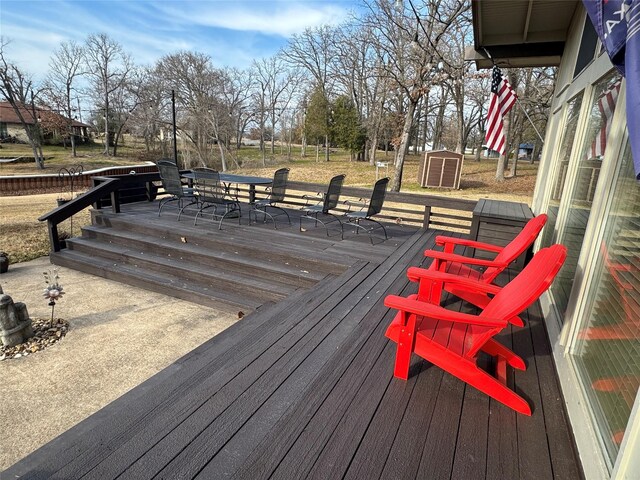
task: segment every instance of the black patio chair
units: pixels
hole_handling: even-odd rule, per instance
[[[251,205],[251,209],[249,213],[249,222],[251,225],[251,215],[254,214],[256,223],[258,222],[258,212],[264,216],[264,223],[269,218],[273,221],[275,230],[277,227],[276,217],[285,215],[290,226],[291,222],[288,212],[275,204],[284,200],[287,185],[288,175],[290,170],[287,168],[281,168],[275,172],[272,185],[269,187],[269,195],[265,198],[257,200]],[[271,214],[267,212],[267,208],[271,208],[279,211],[279,213]]]
[[[371,218],[375,215],[379,214],[382,209],[386,193],[386,189],[390,178],[382,178],[375,183],[371,197],[367,204],[366,200],[360,199],[361,210],[357,211],[351,211],[353,202],[345,201],[349,208],[345,215],[347,222],[356,227],[356,234],[360,229],[366,231],[373,245],[372,231],[378,226],[382,228],[386,241],[388,238],[385,227],[379,222]],[[364,220],[371,222],[376,225],[368,227],[362,226],[360,222]]]
[[[202,167],[193,169],[194,179],[193,183],[195,196],[197,196],[199,207],[198,211],[195,216],[194,225],[197,225],[198,217],[205,215],[205,210],[209,209],[213,209],[211,213],[212,221],[218,221],[218,229],[221,229],[224,218],[237,218],[240,225],[241,217],[241,210],[239,202],[234,199],[228,199],[225,187],[220,180],[219,172],[212,169]]]
[[[326,193],[322,194],[322,198],[320,202],[314,205],[306,205],[301,209],[304,213],[300,218],[300,231],[302,231],[302,219],[314,220],[316,227],[319,222],[325,227],[328,237],[329,233],[328,224],[337,221],[340,227],[341,240],[343,237],[343,226],[338,216],[329,212],[337,207],[345,175],[336,175],[331,179]],[[323,221],[317,217],[322,214],[330,219]],[[309,201],[311,197],[305,195],[303,197]]]
[[[158,168],[164,191],[171,195],[159,201],[158,216],[160,216],[162,210],[167,203],[174,201],[178,201],[178,221],[184,209],[184,208],[190,205],[196,204],[197,200],[194,194],[194,189],[183,185],[179,170],[177,166],[172,160],[166,159],[160,159],[156,164]],[[193,201],[187,204],[183,203],[185,198],[189,198]]]

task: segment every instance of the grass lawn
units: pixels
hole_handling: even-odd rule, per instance
[[[240,170],[235,169],[233,162],[228,162],[238,173],[270,177],[276,169],[285,166],[291,168],[290,179],[297,181],[326,184],[336,174],[346,174],[345,185],[371,188],[375,182],[376,170],[370,163],[350,161],[349,154],[343,151],[332,149],[329,163],[325,161],[321,150],[320,161],[316,161],[315,149],[310,147],[305,158],[300,157],[300,147],[294,147],[290,158],[277,145],[275,155],[266,154],[266,167],[262,166],[262,154],[256,146],[245,146],[235,153]],[[470,157],[466,158],[462,171],[460,190],[420,188],[417,181],[418,166],[423,155],[409,155],[404,166],[402,191],[469,199],[491,198],[531,203],[538,166],[524,161],[519,161],[517,177],[495,183],[496,159],[486,159],[476,162]],[[36,219],[56,207],[57,192],[36,195],[4,196],[0,193],[0,250],[8,253],[12,263],[25,261],[49,254],[49,244],[46,225]],[[79,149],[79,156],[75,158],[70,155],[70,149],[48,146],[44,148],[46,166],[44,173],[57,173],[60,168],[82,163],[85,170],[115,165],[130,165],[159,158],[159,154],[147,155],[141,142],[128,138],[124,147],[119,148],[119,157],[103,157],[101,145],[83,146]],[[43,173],[31,162],[0,164],[0,175],[19,175]],[[3,144],[0,153],[1,158],[32,154],[30,148],[26,145]],[[73,217],[73,235],[79,235],[80,227],[91,222],[88,209]],[[377,162],[390,162],[388,176],[393,176],[393,153],[379,152]],[[59,231],[71,234],[71,223],[67,221],[59,227]],[[386,171],[382,168],[379,175],[386,176]],[[211,153],[214,160],[217,148]]]
[[[57,174],[60,168],[82,164],[85,171],[109,166],[128,165],[139,163],[153,158],[147,158],[144,145],[132,137],[126,136],[125,144],[118,147],[118,157],[107,157],[103,155],[104,146],[100,143],[80,144],[77,149],[77,157],[71,156],[71,147],[55,146],[43,146],[43,152],[45,159],[45,167],[43,171],[36,168],[31,147],[27,144],[9,144],[5,143],[0,145],[0,157],[7,158],[27,157],[31,161],[4,163],[0,162],[0,175],[31,175],[44,173],[49,174]]]
[[[57,206],[56,200],[59,195],[58,193],[22,196],[0,197],[0,250],[9,254],[10,263],[14,263],[26,261],[48,254],[50,249],[46,222],[39,222],[37,218],[53,209]],[[78,236],[80,232],[80,226],[90,224],[90,214],[88,208],[73,217],[73,235]],[[58,226],[58,232],[71,234],[71,221],[67,220]]]

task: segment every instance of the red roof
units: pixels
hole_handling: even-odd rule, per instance
[[[10,124],[20,124],[21,122],[18,116],[12,106],[9,102],[0,102],[0,122]],[[32,109],[30,107],[20,106],[20,110],[25,121],[29,124],[35,123],[32,113]],[[42,111],[49,114],[60,115],[52,111],[42,107],[35,107],[36,117],[38,117]],[[91,127],[90,125],[74,120],[73,121],[72,126],[79,127]],[[61,115],[59,116],[66,119],[67,117]]]

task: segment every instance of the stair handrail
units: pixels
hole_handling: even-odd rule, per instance
[[[100,177],[101,182],[86,192],[77,196],[76,198],[56,208],[44,215],[38,218],[39,221],[47,221],[47,225],[52,252],[60,252],[61,246],[57,226],[65,220],[93,204],[98,205],[100,200],[107,195],[111,194],[111,204],[113,212],[117,214],[120,210],[117,192],[121,182],[120,178],[106,177]]]

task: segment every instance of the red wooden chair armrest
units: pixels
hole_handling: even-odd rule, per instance
[[[465,246],[494,252],[498,253],[502,251],[504,247],[500,247],[495,245],[475,241],[467,239],[451,237],[443,236],[436,236],[436,244],[441,246],[444,245],[449,244]]]
[[[426,316],[446,321],[462,323],[490,327],[506,327],[508,323],[507,320],[486,318],[460,312],[452,311],[439,306],[413,299],[392,295],[388,295],[385,299],[384,303],[387,307],[422,316]]]
[[[433,250],[425,250],[424,255],[434,259],[480,266],[503,268],[508,267],[502,262],[495,262],[495,260],[474,258],[468,257],[461,255]]]
[[[475,280],[470,278],[446,273],[433,270],[429,270],[417,267],[410,267],[407,272],[407,275],[410,281],[417,282],[423,279],[426,280],[434,281],[451,284],[466,288],[470,290],[477,291],[485,293],[496,294],[502,290],[502,287]]]

